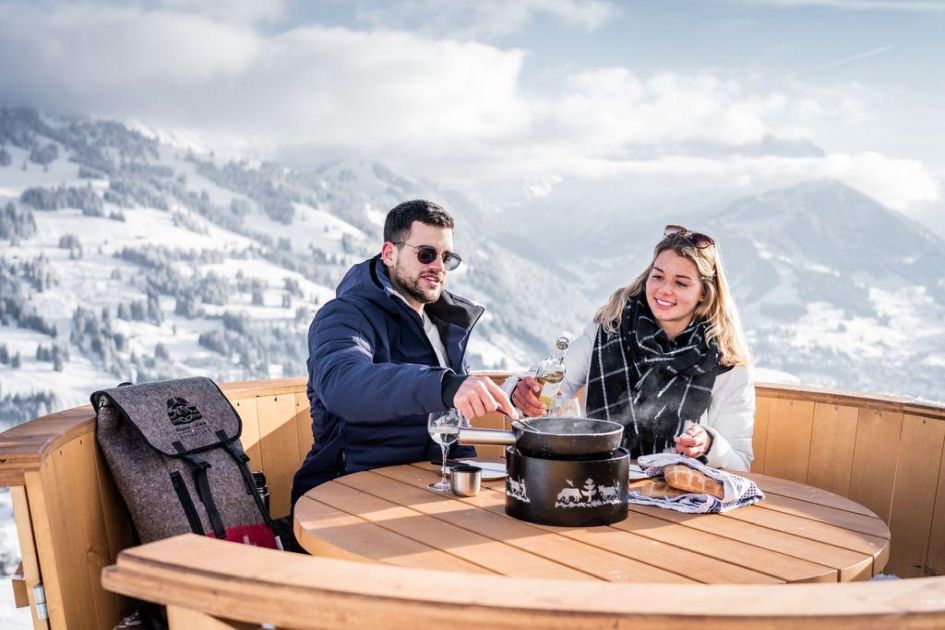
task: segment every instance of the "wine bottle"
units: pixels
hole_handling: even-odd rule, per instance
[[[566,373],[564,358],[569,345],[569,339],[563,336],[556,339],[554,351],[540,363],[537,371],[536,378],[542,388],[539,394],[539,399],[547,408],[551,409],[553,401],[560,388]]]

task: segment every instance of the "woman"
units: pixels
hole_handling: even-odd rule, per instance
[[[570,347],[565,362],[567,373],[559,395],[569,398],[586,385],[586,416],[617,421],[625,426],[624,444],[633,456],[672,451],[706,461],[709,466],[748,471],[751,462],[754,409],[753,373],[744,336],[714,240],[703,234],[690,232],[681,226],[669,225],[657,245],[650,265],[628,286],[617,290]],[[548,411],[536,396],[541,387],[533,376],[509,380],[513,403],[528,416],[544,415]]]

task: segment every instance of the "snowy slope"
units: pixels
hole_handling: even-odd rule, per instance
[[[794,374],[804,383],[945,400],[945,261],[945,242],[918,224],[849,187],[836,181],[818,180],[734,202],[710,221],[705,230],[720,237],[731,281],[760,364]]]
[[[458,194],[397,175],[382,165],[362,161],[334,162],[305,172],[258,161],[229,162],[160,141],[115,123],[59,118],[24,109],[0,109],[0,170],[0,224],[6,232],[0,257],[7,280],[0,287],[0,332],[0,398],[22,411],[79,404],[94,388],[119,383],[204,373],[220,380],[305,374],[306,330],[316,309],[332,297],[335,285],[349,266],[377,253],[386,210],[407,198],[437,198],[457,216],[456,243],[466,262],[450,279],[450,287],[489,308],[470,345],[470,359],[475,367],[496,368],[530,363],[563,328],[574,329],[592,308],[577,289],[556,287],[555,275],[513,251],[494,244],[492,214]],[[33,397],[32,404],[11,404],[15,395]],[[0,409],[0,419],[15,420]]]

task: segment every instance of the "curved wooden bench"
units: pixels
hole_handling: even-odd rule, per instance
[[[243,628],[243,622],[296,628],[359,627],[384,629],[460,627],[467,628],[576,628],[667,627],[733,628],[763,625],[770,628],[925,627],[945,624],[945,577],[862,583],[738,586],[625,584],[518,578],[403,568],[289,554],[227,543],[190,534],[123,551],[116,566],[106,568],[102,579],[107,589],[168,604],[171,628]]]
[[[945,574],[945,407],[915,403],[910,400],[791,387],[759,385],[755,440],[756,461],[751,470],[824,488],[863,504],[889,522],[893,536],[891,556],[887,571],[907,578]],[[24,567],[17,601],[33,603],[33,585],[44,584],[50,621],[39,619],[33,609],[35,627],[111,627],[128,607],[128,600],[100,587],[99,576],[133,542],[129,521],[94,440],[94,417],[88,405],[38,418],[0,434],[0,484],[11,488]],[[291,478],[312,441],[304,378],[228,384],[222,387],[244,420],[243,441],[254,467],[267,472],[273,515],[288,514]],[[938,587],[929,586],[932,600],[926,600],[925,614],[945,608]],[[476,421],[485,426],[502,426],[501,417],[487,417]],[[877,586],[901,589],[900,583],[883,582]],[[244,551],[229,547],[227,557]],[[301,558],[319,564],[323,559]]]

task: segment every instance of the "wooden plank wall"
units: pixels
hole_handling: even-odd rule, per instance
[[[280,393],[275,395],[243,397],[232,401],[242,420],[243,426],[241,441],[250,459],[250,467],[254,470],[261,470],[265,472],[270,493],[270,514],[276,519],[290,514],[290,500],[292,480],[312,442],[311,422],[308,412],[308,403],[303,384],[302,391]]]
[[[240,415],[243,423],[242,444],[250,458],[251,469],[265,471],[270,492],[270,512],[273,517],[287,516],[291,510],[290,497],[293,476],[312,446],[313,436],[309,402],[303,384],[300,391],[283,393],[269,396],[252,396],[233,399],[234,407]],[[474,426],[490,428],[508,428],[505,417],[496,412],[473,420]],[[504,457],[504,446],[479,446],[476,451],[482,457]]]
[[[872,407],[869,401],[844,397],[836,402],[804,400],[788,392],[786,396],[759,395],[756,404],[755,459],[751,470],[813,485],[853,499],[872,510],[888,523],[893,534],[892,553],[885,572],[907,577],[945,574],[945,419]],[[235,404],[244,421],[243,442],[252,459],[254,467],[265,470],[270,488],[273,516],[288,515],[292,476],[312,444],[309,402],[302,387],[294,393],[239,399]],[[473,420],[476,427],[507,428],[507,419],[496,413]],[[502,457],[503,447],[477,447],[481,456]]]
[[[846,396],[831,396],[761,387],[757,405],[753,471],[791,479],[828,489],[865,505],[889,523],[893,535],[891,558],[885,572],[907,577],[945,574],[945,413],[939,410]],[[114,563],[118,552],[132,544],[130,522],[94,441],[91,424],[55,450],[46,454],[39,469],[25,471],[23,479],[28,510],[23,510],[23,491],[19,495],[18,519],[22,521],[28,511],[42,580],[46,587],[51,627],[63,627],[68,619],[79,627],[113,627],[130,602],[102,590],[97,579],[102,567]],[[273,516],[288,515],[291,479],[311,445],[311,420],[303,382],[267,390],[240,389],[230,394],[244,425],[242,438],[253,467],[267,473]],[[505,427],[504,417],[493,414],[474,421],[477,426]],[[501,456],[502,447],[479,447],[482,456]]]
[[[903,412],[844,396],[831,401],[829,395],[805,400],[789,392],[782,396],[769,390],[757,398],[754,443],[755,458],[751,471],[785,478],[825,489],[850,498],[869,508],[889,524],[892,535],[891,556],[885,571],[905,578],[945,574],[945,420],[939,415]]]
[[[115,562],[119,551],[133,544],[129,519],[110,476],[102,473],[105,467],[92,433],[85,433],[66,443],[45,458],[39,470],[26,472],[24,476],[35,545],[42,573],[51,627],[86,627],[111,628],[132,609],[131,601],[102,589],[99,577],[103,568]]]

